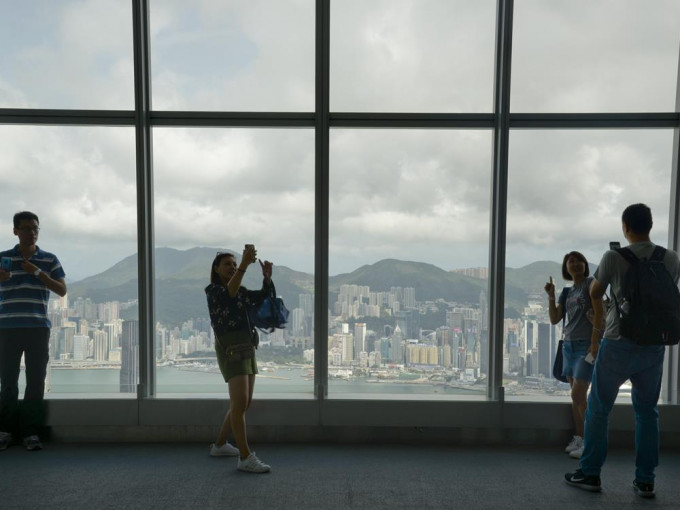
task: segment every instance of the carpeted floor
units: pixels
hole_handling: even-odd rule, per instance
[[[209,509],[414,509],[475,508],[574,509],[680,508],[680,451],[662,452],[657,481],[657,498],[652,501],[643,500],[632,493],[631,484],[634,474],[634,453],[628,449],[611,451],[603,472],[603,492],[594,494],[567,486],[563,480],[564,473],[577,468],[577,461],[554,449],[437,447],[433,446],[299,445],[265,444],[257,446],[258,457],[272,465],[272,473],[260,475],[237,472],[235,458],[213,458],[208,456],[208,444],[65,444],[48,444],[42,452],[28,452],[16,445],[0,453],[0,508],[4,510],[19,509],[181,509],[186,508]]]

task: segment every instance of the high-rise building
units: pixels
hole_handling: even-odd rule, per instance
[[[354,340],[352,334],[342,334],[342,360],[343,364],[347,364],[355,359],[354,354]]]
[[[546,327],[540,330],[544,332],[544,334],[538,336],[538,374],[541,374],[546,377],[551,377],[552,371],[552,352],[548,325],[545,324]]]
[[[88,355],[89,345],[89,337],[85,335],[73,335],[73,344],[72,359],[81,361],[87,359]]]
[[[95,330],[93,334],[94,352],[94,361],[107,361],[108,357],[109,347],[108,336],[106,332],[102,330]]]
[[[416,306],[415,288],[411,287],[407,287],[403,289],[403,297],[402,301],[404,308],[415,308]]]
[[[397,325],[391,339],[390,350],[390,354],[389,358],[392,362],[399,363],[403,363],[404,360],[403,347],[402,343],[404,339],[401,329],[397,323]]]
[[[123,323],[121,339],[121,359],[120,382],[120,393],[136,393],[139,376],[138,368],[139,366],[139,325],[138,320],[125,320]]]
[[[359,353],[367,351],[366,346],[366,323],[355,323],[354,330],[354,353],[355,359],[358,359]]]

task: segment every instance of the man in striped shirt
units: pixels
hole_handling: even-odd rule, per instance
[[[38,216],[31,212],[26,211],[15,214],[13,219],[14,231],[20,242],[12,249],[0,253],[2,264],[0,271],[0,450],[4,450],[16,439],[22,438],[27,450],[40,450],[42,446],[38,435],[40,427],[44,424],[44,386],[49,355],[49,340],[51,323],[47,315],[47,309],[50,290],[63,297],[66,293],[65,274],[56,256],[40,249],[36,244],[40,228]],[[23,402],[18,401],[18,386],[22,354],[25,362],[26,387]]]

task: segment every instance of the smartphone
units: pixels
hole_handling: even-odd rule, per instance
[[[614,250],[620,248],[621,248],[620,242],[610,242],[609,244],[609,248],[610,250]]]
[[[550,278],[550,284],[554,286],[554,279],[551,275]]]
[[[6,271],[11,271],[12,261],[13,260],[9,257],[2,257],[1,260],[1,268]]]
[[[252,249],[250,250],[254,249],[254,245],[252,244],[245,244],[245,249]]]
[[[593,353],[588,352],[585,358],[585,361],[590,364],[594,364],[595,360],[595,359],[592,354]]]

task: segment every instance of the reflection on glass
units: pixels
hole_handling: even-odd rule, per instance
[[[454,0],[431,0],[416,2],[409,0],[344,0],[331,2],[330,75],[330,107],[331,111],[374,112],[488,112],[492,111],[493,89],[494,34],[496,2],[487,0],[466,1]]]
[[[183,0],[155,0],[150,2],[152,91],[154,108],[159,110],[248,111],[310,111],[314,110],[315,0],[253,0],[234,2],[187,2]]]
[[[312,130],[182,129],[155,129],[154,134],[154,178],[156,293],[156,336],[155,340],[159,393],[225,393],[227,388],[217,366],[214,335],[210,322],[204,289],[209,284],[211,265],[217,251],[231,251],[239,261],[246,243],[255,245],[260,259],[274,262],[273,280],[290,313],[288,326],[271,334],[261,334],[257,357],[259,373],[255,387],[256,394],[279,396],[313,392],[314,214],[314,136]],[[258,264],[253,264],[242,279],[245,287],[256,290],[262,288],[262,273]]]
[[[491,135],[488,131],[332,130],[330,142],[330,255],[328,356],[329,362],[329,394],[338,397],[407,398],[479,398],[485,396],[488,367],[488,275],[489,191],[491,160]]]
[[[548,298],[544,288],[550,277],[554,277],[557,295],[571,283],[563,280],[561,267],[564,255],[573,250],[581,252],[589,262],[592,275],[612,240],[626,243],[621,231],[621,215],[626,206],[640,201],[650,206],[654,217],[654,227],[651,233],[652,241],[667,246],[670,191],[672,130],[583,131],[518,131],[511,133],[507,226],[506,279],[503,368],[506,397],[524,400],[545,399],[548,395],[568,399],[570,392],[568,384],[557,382],[551,375],[557,342],[561,336],[562,324],[551,325],[548,316]],[[630,385],[623,384],[620,396],[627,399],[630,394]]]
[[[47,308],[52,325],[46,391],[48,395],[90,396],[94,393],[115,393],[136,398],[138,374],[138,329],[136,237],[137,229],[134,147],[134,130],[130,128],[105,128],[0,126],[0,150],[4,156],[0,162],[0,179],[3,183],[3,200],[0,204],[0,221],[5,232],[11,232],[13,214],[21,210],[32,210],[39,216],[41,229],[38,246],[56,254],[65,270],[68,292],[64,299],[52,294]],[[7,244],[15,242],[7,237]]]
[[[675,111],[675,106],[680,40],[680,2],[669,0],[654,2],[641,2],[637,0],[620,0],[614,3],[606,0],[574,0],[567,2],[547,2],[543,0],[525,0],[515,3],[513,20],[511,110],[515,112],[644,112]]]
[[[132,11],[128,2],[74,2],[44,0],[28,1],[4,1],[0,5],[0,108],[29,108],[132,109],[134,105],[134,76],[132,30]]]

